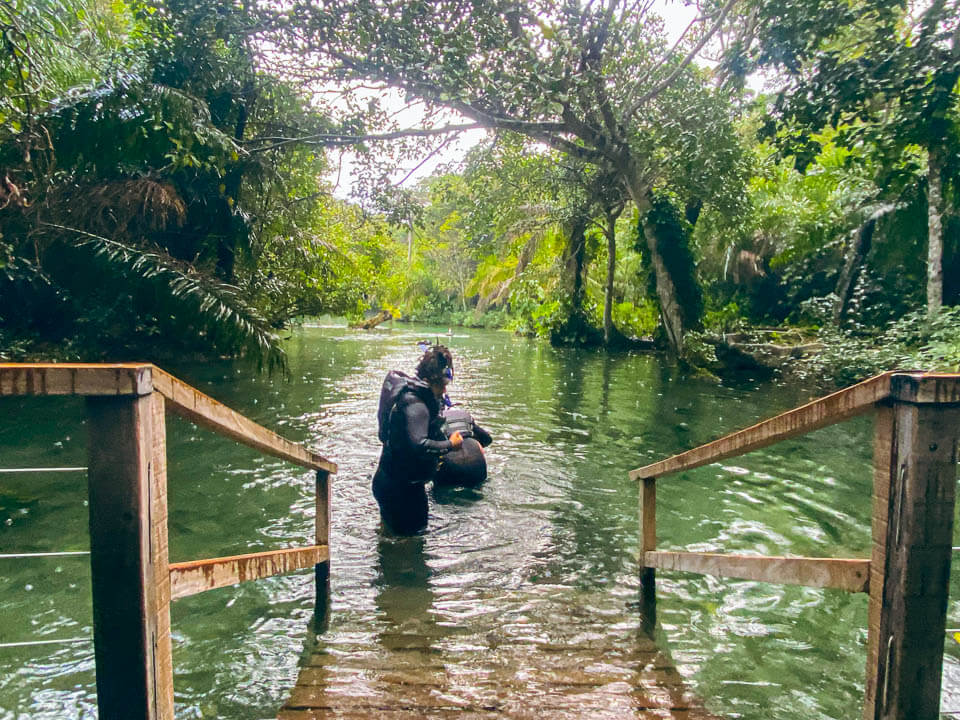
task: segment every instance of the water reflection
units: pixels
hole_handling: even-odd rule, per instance
[[[591,434],[584,408],[584,387],[589,367],[580,353],[568,352],[559,356],[554,384],[556,391],[555,420],[547,438],[549,443],[571,443],[576,445],[588,442]]]
[[[378,541],[378,573],[375,583],[376,593],[375,600],[382,623],[378,635],[380,644],[388,651],[413,649],[428,650],[437,635],[437,625],[430,613],[435,597],[430,587],[431,571],[427,564],[425,554],[425,539],[422,535],[409,537],[394,537],[384,534]]]
[[[465,507],[472,505],[484,498],[483,486],[490,482],[497,482],[498,478],[492,478],[488,476],[487,480],[479,486],[473,487],[441,486],[433,485],[430,492],[431,499],[438,505],[451,505]]]

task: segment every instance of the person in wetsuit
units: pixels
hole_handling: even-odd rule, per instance
[[[427,527],[428,505],[425,484],[434,477],[440,457],[453,449],[461,447],[463,440],[460,433],[453,433],[449,439],[443,434],[440,407],[446,386],[453,378],[453,359],[447,347],[436,345],[425,352],[416,369],[416,377],[408,379],[389,411],[382,453],[371,485],[385,526],[395,534],[412,535]]]

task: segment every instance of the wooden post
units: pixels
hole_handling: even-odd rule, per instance
[[[865,720],[938,720],[950,567],[960,419],[960,378],[895,374],[891,379],[892,408],[879,408],[875,432],[873,547],[871,564]]]
[[[317,470],[316,475],[316,513],[315,517],[316,535],[316,544],[329,547],[330,495],[330,473],[324,470]],[[329,619],[330,595],[330,564],[329,552],[327,561],[315,565],[316,599],[314,619],[315,634],[321,634],[327,630]]]
[[[892,455],[894,428],[894,412],[891,406],[878,405],[874,419],[873,456],[872,545],[869,585],[867,654],[867,669],[863,718],[867,720],[874,720],[879,664],[880,625],[882,612],[887,551],[886,541],[889,518],[889,504],[892,462]]]
[[[640,495],[640,575],[641,590],[640,606],[644,629],[651,632],[654,628],[656,623],[656,601],[655,572],[654,567],[645,567],[645,553],[656,550],[656,478],[650,477],[642,480]]]
[[[89,429],[88,471],[93,613],[98,705],[100,720],[174,720],[169,607],[170,590],[168,564],[164,401],[161,395],[154,393],[142,396],[90,397],[86,400]]]

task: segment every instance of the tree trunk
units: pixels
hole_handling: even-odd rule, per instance
[[[394,319],[392,313],[387,310],[381,310],[378,314],[364,321],[350,324],[350,328],[368,330],[376,327],[385,321]]]
[[[578,214],[568,227],[567,243],[562,258],[563,265],[562,288],[570,303],[566,309],[566,316],[559,325],[551,330],[551,343],[555,345],[598,345],[603,341],[599,331],[589,325],[585,316],[583,308],[585,293],[586,242],[585,233],[587,222],[586,217]]]
[[[678,355],[682,354],[682,350],[684,334],[684,319],[682,309],[678,300],[675,286],[658,247],[658,240],[655,228],[644,219],[642,225],[648,249],[651,254],[651,263],[655,273],[657,294],[660,305],[661,315],[670,348]]]
[[[684,321],[682,309],[679,304],[675,285],[669,273],[659,250],[655,229],[646,220],[651,204],[649,195],[650,187],[636,178],[637,173],[625,173],[627,190],[638,209],[645,238],[655,275],[657,294],[660,306],[661,317],[670,347],[677,355],[681,355],[684,335]]]
[[[871,247],[873,235],[878,217],[874,215],[867,220],[852,236],[846,259],[837,281],[835,292],[837,296],[837,301],[834,307],[833,318],[834,322],[839,322],[846,312],[848,303],[864,260]]]
[[[942,173],[944,162],[941,149],[935,145],[931,145],[928,151],[928,187],[927,191],[928,211],[928,248],[927,271],[927,309],[928,317],[933,318],[942,307],[943,285],[942,260],[943,252],[942,221]]]
[[[467,312],[466,289],[466,279],[462,260],[458,258],[456,261],[458,280],[460,288],[460,294],[462,309],[465,314]]]
[[[408,266],[412,263],[413,247],[413,227],[412,220],[408,219],[407,232],[407,251],[407,262]]]
[[[581,310],[583,303],[584,291],[583,270],[584,272],[586,246],[585,235],[586,223],[582,217],[578,217],[571,226],[563,260],[565,277],[569,295],[571,299],[571,318]]]
[[[623,205],[607,209],[606,218],[605,234],[607,239],[607,248],[608,252],[604,310],[603,316],[604,332],[604,343],[609,346],[611,342],[613,326],[612,319],[612,310],[614,277],[616,261],[616,222],[623,209]]]

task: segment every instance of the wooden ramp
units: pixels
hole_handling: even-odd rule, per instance
[[[398,633],[380,636],[380,642],[367,649],[323,647],[310,655],[286,704],[279,712],[279,720],[311,720],[317,718],[504,718],[672,718],[679,720],[711,720],[717,716],[708,713],[686,688],[678,671],[652,640],[641,636],[632,650],[606,650],[593,646],[588,638],[602,636],[602,628],[581,627],[571,629],[570,644],[548,644],[537,642],[439,647],[421,635]]]

